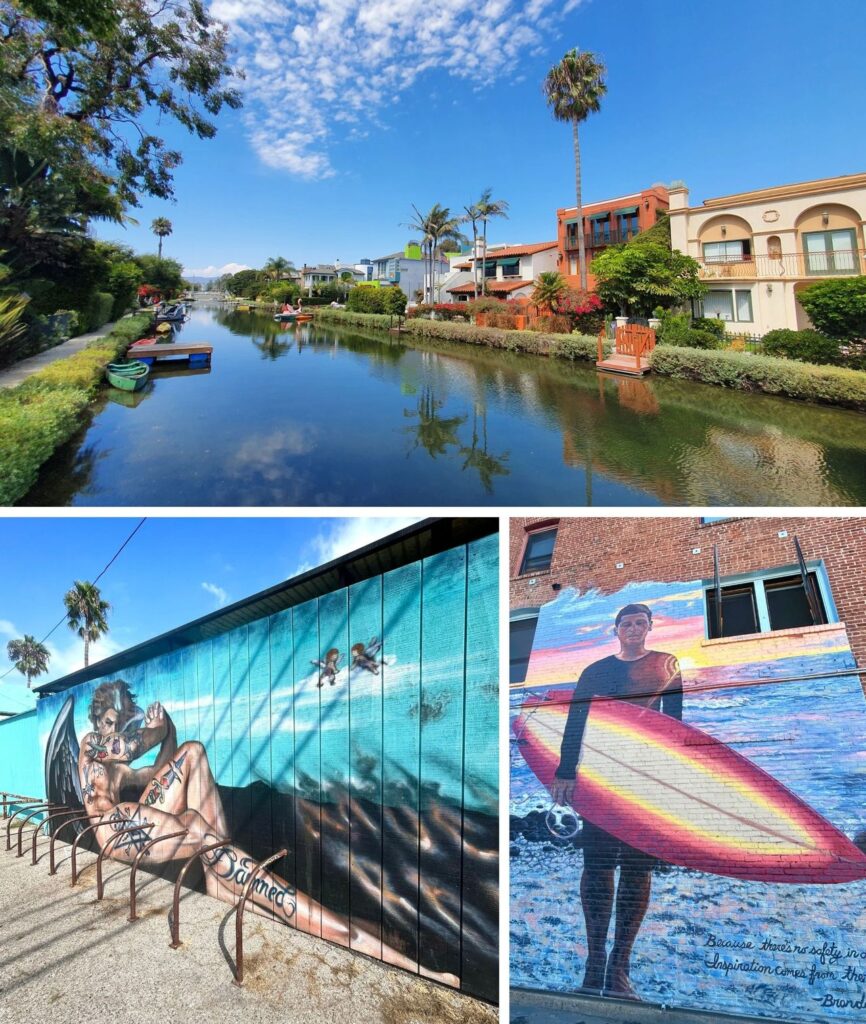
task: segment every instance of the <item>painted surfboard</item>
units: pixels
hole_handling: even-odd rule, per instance
[[[749,880],[796,884],[840,883],[866,878],[866,855],[833,825],[758,766],[709,734],[658,712],[620,700],[592,699],[583,738],[576,790],[572,805],[579,815],[637,849],[666,862],[706,872]],[[541,783],[549,789],[556,770],[569,707],[567,694],[557,693],[544,700],[530,700],[523,704],[515,729],[520,752]]]

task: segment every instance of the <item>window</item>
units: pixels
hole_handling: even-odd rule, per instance
[[[751,257],[751,242],[747,239],[742,240],[722,241],[703,244],[703,257],[705,262],[712,263],[738,262],[749,261]]]
[[[528,609],[513,613],[510,623],[510,683],[516,683],[523,682],[526,677],[527,669],[537,625],[538,613],[536,609]]]
[[[830,604],[825,578],[822,571],[809,569],[808,574],[817,603],[816,616],[813,615],[800,573],[788,570],[774,571],[757,578],[721,585],[722,607],[721,631],[718,622],[715,587],[705,588],[705,599],[707,634],[710,639],[740,636],[827,623]]]
[[[577,257],[571,256],[569,259],[569,275],[574,276],[578,274],[578,261]]]
[[[726,289],[712,289],[706,293],[702,301],[702,315],[709,318],[719,318],[728,322],[754,322],[751,291],[747,289],[730,290]]]
[[[806,257],[806,273],[817,275],[830,273],[841,274],[848,273],[855,274],[859,273],[859,262],[856,250],[856,235],[854,229],[843,229],[830,231],[805,233],[803,237]]]
[[[541,530],[528,535],[520,571],[521,574],[546,570],[551,564],[557,529]]]

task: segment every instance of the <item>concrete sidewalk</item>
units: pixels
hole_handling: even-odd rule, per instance
[[[57,360],[66,358],[79,352],[90,343],[109,334],[117,322],[109,322],[96,331],[69,339],[56,346],[23,360],[0,372],[0,388],[16,387],[30,376]]]
[[[14,850],[5,851],[5,836],[0,842],[0,1023],[45,1020],[53,1024],[81,1024],[86,1021],[138,1024],[151,1021],[240,1024],[481,1024],[496,1024],[496,1010],[451,990],[271,922],[247,911],[244,924],[245,982],[241,989],[233,984],[235,912],[225,904],[188,890],[181,899],[180,922],[181,949],[171,951],[167,914],[173,887],[162,879],[140,872],[138,878],[138,922],[128,924],[129,868],[116,862],[105,862],[105,900],[95,901],[95,854],[83,854],[84,874],[76,889],[70,887],[69,846],[58,846],[58,874],[47,876],[48,838],[40,839],[38,866],[30,867],[28,827],[26,856],[17,860]]]

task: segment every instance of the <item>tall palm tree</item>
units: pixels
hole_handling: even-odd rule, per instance
[[[432,303],[434,299],[434,269],[436,257],[441,257],[441,247],[446,244],[464,245],[467,240],[460,230],[462,222],[461,218],[452,216],[450,209],[436,203],[427,214],[422,214],[413,203],[412,207],[416,218],[408,225],[412,230],[422,233],[422,248],[425,258],[425,301]]]
[[[543,88],[548,103],[556,120],[572,124],[575,165],[576,203],[580,286],[584,292],[587,288],[587,276],[583,219],[581,173],[581,162],[578,126],[592,113],[599,111],[601,100],[608,89],[602,77],[607,73],[604,64],[592,53],[572,49],[565,54],[560,63],[551,68],[544,81]]]
[[[486,269],[487,247],[487,229],[488,221],[494,217],[502,217],[507,219],[508,215],[509,203],[504,200],[492,200],[492,188],[486,188],[477,204],[482,227],[482,294],[486,293]]]
[[[282,257],[275,257],[268,260],[263,269],[265,274],[271,279],[275,281],[279,280],[295,272],[294,264]]]
[[[478,296],[478,271],[477,260],[478,224],[481,216],[478,203],[474,203],[464,207],[466,214],[463,219],[465,223],[470,223],[472,227],[472,259],[473,285],[473,299],[477,300]]]
[[[64,603],[66,608],[69,628],[76,632],[84,641],[84,664],[86,668],[89,663],[89,644],[96,641],[104,634],[108,632],[106,614],[110,609],[109,603],[101,599],[100,589],[90,582],[75,581],[74,586],[64,595]]]
[[[162,259],[162,252],[163,238],[172,234],[173,228],[171,221],[163,217],[158,217],[153,220],[151,226],[151,230],[159,238],[158,249],[158,258]]]
[[[15,639],[8,642],[7,647],[7,654],[17,670],[27,678],[27,687],[31,688],[32,679],[48,671],[50,655],[46,647],[32,636],[26,635],[21,639]]]

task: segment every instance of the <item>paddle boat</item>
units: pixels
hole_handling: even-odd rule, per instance
[[[297,313],[282,313],[282,312],[275,315],[273,319],[277,322],[291,323],[296,322],[306,322],[313,319],[313,314]]]
[[[122,363],[109,363],[106,369],[106,377],[112,386],[123,391],[137,391],[144,387],[149,375],[149,366],[137,359]]]
[[[163,323],[182,322],[186,320],[187,316],[186,306],[182,303],[167,307],[168,308],[156,314],[156,319],[157,323]]]

